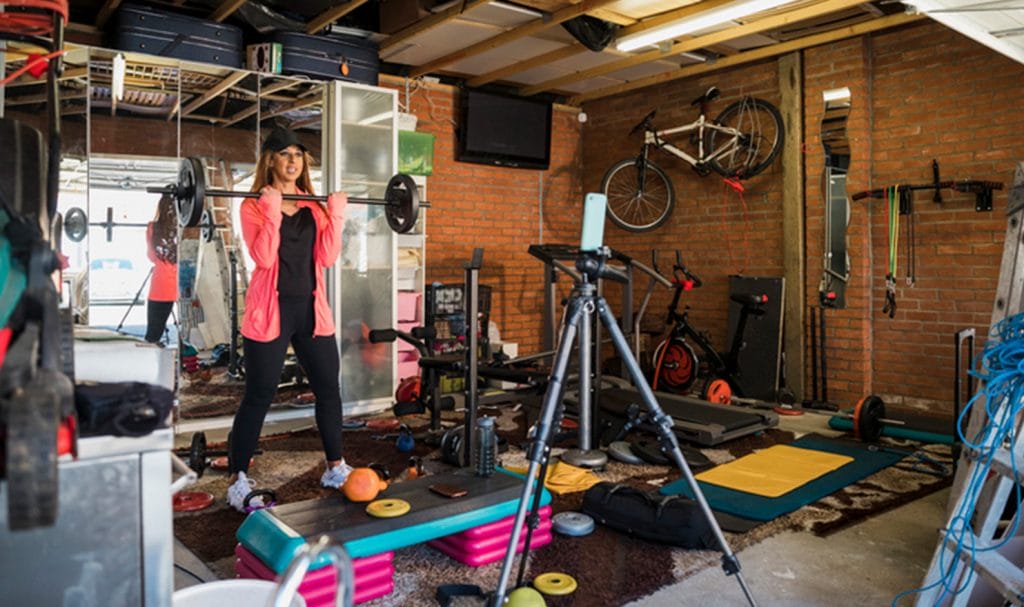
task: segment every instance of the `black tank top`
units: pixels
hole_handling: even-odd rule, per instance
[[[304,207],[291,216],[283,213],[280,231],[278,293],[280,297],[312,296],[315,287],[314,274],[313,249],[316,236],[316,225],[310,208]]]

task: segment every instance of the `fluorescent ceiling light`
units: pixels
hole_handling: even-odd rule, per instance
[[[788,3],[794,0],[746,0],[740,2],[704,12],[695,14],[633,35],[627,36],[617,42],[616,48],[621,51],[631,51],[646,46],[656,45],[660,42],[718,25],[752,14],[768,10]]]

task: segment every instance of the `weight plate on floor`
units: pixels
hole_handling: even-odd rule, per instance
[[[174,512],[189,512],[201,510],[210,506],[214,501],[214,496],[207,492],[181,491],[173,495],[172,507]]]
[[[561,596],[570,594],[576,590],[578,585],[575,579],[567,574],[555,572],[549,572],[538,575],[533,582],[533,586],[542,593],[553,596]]]
[[[566,511],[555,514],[552,518],[552,529],[556,532],[565,535],[575,537],[581,537],[589,534],[595,529],[595,523],[592,517],[580,512],[570,511]]]
[[[398,419],[390,418],[383,418],[381,419],[374,419],[367,421],[366,426],[368,429],[376,431],[386,431],[398,429],[401,423]]]
[[[608,452],[611,457],[616,460],[628,464],[641,465],[645,462],[632,451],[630,444],[625,441],[614,441],[608,445]]]
[[[391,518],[401,516],[409,512],[411,508],[410,504],[406,500],[388,498],[374,501],[369,503],[366,508],[366,511],[369,515],[380,518]]]
[[[662,452],[657,443],[653,443],[646,441],[640,441],[630,444],[631,451],[645,462],[656,465],[670,465],[670,460]]]

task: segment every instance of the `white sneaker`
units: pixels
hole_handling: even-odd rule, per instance
[[[329,488],[339,489],[344,484],[353,468],[343,460],[332,468],[326,470],[323,474],[320,481],[322,486]]]
[[[228,504],[240,512],[245,513],[251,510],[265,507],[264,506],[263,496],[255,496],[250,501],[247,509],[245,503],[245,499],[253,490],[256,484],[255,480],[250,478],[243,472],[239,472],[237,479],[233,484],[228,487],[227,494],[227,498]]]

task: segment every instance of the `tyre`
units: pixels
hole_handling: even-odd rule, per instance
[[[718,125],[734,129],[741,133],[733,147],[733,135],[712,129],[707,131],[705,145],[711,168],[725,177],[748,178],[763,172],[781,151],[784,139],[784,127],[781,115],[773,105],[761,99],[746,97],[725,108],[713,122]],[[721,156],[715,156],[715,151],[720,151]]]
[[[607,197],[607,214],[613,223],[624,230],[635,232],[643,232],[655,229],[664,223],[669,217],[674,207],[674,189],[668,176],[656,165],[646,160],[642,177],[635,157],[619,161],[608,170],[602,180],[601,190]]]
[[[681,394],[686,392],[694,382],[698,374],[699,362],[693,349],[687,342],[677,339],[672,339],[661,342],[655,350],[653,357],[654,367],[653,388],[661,391]]]

